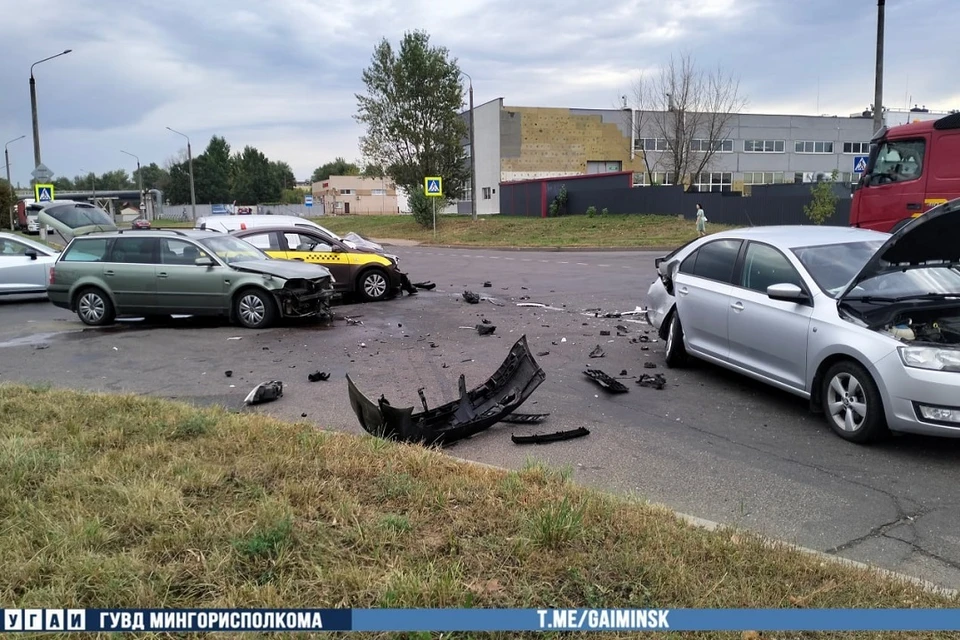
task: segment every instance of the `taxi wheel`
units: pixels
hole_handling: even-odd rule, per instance
[[[387,274],[382,269],[374,268],[363,272],[358,279],[357,286],[357,291],[362,299],[368,302],[379,301],[385,299],[390,292],[389,280]]]

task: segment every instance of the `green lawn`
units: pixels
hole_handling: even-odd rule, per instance
[[[316,220],[338,234],[354,231],[366,237],[414,240],[429,244],[506,247],[511,246],[546,248],[563,247],[597,247],[612,248],[675,247],[697,236],[694,222],[673,216],[649,215],[610,215],[591,218],[584,216],[567,216],[551,218],[492,216],[480,216],[475,223],[469,216],[439,216],[435,242],[432,228],[425,228],[416,223],[411,216],[329,216]],[[731,228],[709,223],[707,231],[714,232]]]
[[[94,394],[0,384],[0,567],[0,598],[6,607],[148,608],[153,607],[399,607],[670,607],[957,607],[959,602],[868,571],[850,568],[733,531],[710,532],[685,523],[670,513],[637,500],[603,494],[570,483],[566,474],[532,462],[522,471],[509,472],[467,464],[426,448],[316,430],[312,425],[283,423],[258,414],[208,410],[140,396]],[[823,634],[818,637],[871,638],[876,634]],[[911,638],[950,637],[921,632]],[[701,638],[722,638],[732,634],[702,634]],[[488,436],[507,438],[503,429]]]

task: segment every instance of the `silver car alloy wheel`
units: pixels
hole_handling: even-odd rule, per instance
[[[387,284],[385,278],[379,273],[375,272],[368,275],[364,278],[364,290],[367,295],[372,298],[378,298],[384,295],[387,288]]]
[[[244,324],[255,326],[260,324],[264,319],[266,312],[265,305],[260,297],[249,293],[241,298],[239,306],[239,313]]]
[[[101,296],[95,293],[90,292],[82,295],[78,303],[78,310],[82,318],[89,323],[94,324],[102,321],[105,314],[105,303]]]
[[[848,432],[858,431],[863,425],[867,417],[868,407],[864,390],[860,382],[851,373],[841,372],[834,376],[829,385],[827,393],[827,402],[830,418],[840,430]]]
[[[671,316],[669,327],[668,326],[665,350],[667,354],[671,353],[673,347],[674,337],[674,324],[676,321],[676,315]]]

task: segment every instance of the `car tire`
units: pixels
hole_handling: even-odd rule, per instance
[[[843,360],[830,367],[822,378],[821,398],[822,408],[828,423],[835,433],[846,440],[861,444],[878,441],[889,435],[879,389],[869,372],[860,364],[851,360]]]
[[[667,366],[671,368],[677,368],[685,365],[688,361],[688,355],[685,349],[683,341],[683,329],[676,309],[669,316],[666,340],[665,358]]]
[[[363,301],[369,302],[373,302],[382,300],[388,297],[391,292],[389,278],[387,274],[384,270],[377,268],[373,268],[365,271],[358,277],[357,284],[357,292]]]
[[[83,323],[89,326],[99,327],[112,324],[116,316],[113,303],[103,290],[96,287],[88,287],[78,292],[75,307],[78,316]]]
[[[234,302],[234,315],[238,323],[245,328],[254,329],[261,329],[270,326],[275,320],[277,313],[276,305],[270,294],[263,290],[253,288],[249,288],[237,293]]]

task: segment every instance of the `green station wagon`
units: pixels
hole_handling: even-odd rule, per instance
[[[224,316],[248,328],[264,328],[280,317],[304,317],[329,316],[334,280],[330,271],[323,266],[271,258],[248,242],[225,234],[205,231],[172,230],[122,230],[86,233],[73,238],[50,269],[48,295],[53,305],[75,311],[84,324],[96,326],[112,323],[117,316],[155,316],[175,314]],[[51,226],[64,226],[63,232],[74,234],[77,225],[66,224],[50,216]],[[89,229],[90,220],[79,221]]]

